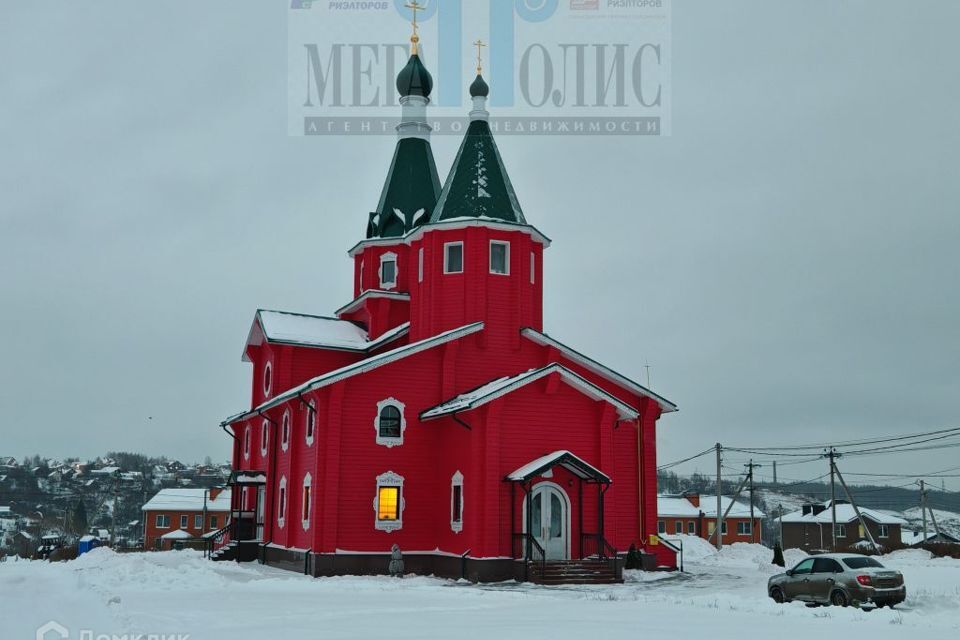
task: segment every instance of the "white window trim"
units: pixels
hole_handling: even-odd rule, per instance
[[[421,246],[418,251],[418,282],[422,282],[424,277],[424,248]]]
[[[464,477],[458,469],[453,475],[451,481],[450,504],[450,522],[451,530],[459,534],[463,530],[464,508],[464,496],[463,485]],[[460,521],[455,521],[454,502],[454,487],[460,486]]]
[[[674,535],[680,535],[684,534],[683,521],[678,520],[676,521],[675,522],[674,531]]]
[[[380,267],[378,272],[378,276],[380,281],[380,288],[384,290],[391,290],[397,287],[397,283],[399,275],[399,271],[397,254],[393,252],[387,252],[380,255]],[[394,278],[392,282],[385,281],[383,277],[383,268],[386,262],[393,262],[394,266],[393,272]]]
[[[530,251],[530,284],[536,284],[536,268],[535,253]]]
[[[278,525],[282,530],[285,526],[288,496],[287,485],[287,480],[284,474],[281,478],[278,491],[277,520]]]
[[[261,452],[262,456],[266,456],[268,452],[269,446],[269,421],[265,419],[262,421],[261,428],[260,440],[261,444]]]
[[[690,535],[695,535],[696,531],[696,526],[695,521],[689,521],[687,524],[687,534]]]
[[[657,524],[658,534],[661,535],[666,535],[666,522],[663,520],[658,520]]]
[[[752,523],[748,521],[738,522],[738,535],[752,535]]]
[[[878,527],[878,538],[889,538],[889,526],[885,524],[880,524]]]
[[[305,435],[305,441],[307,446],[311,446],[314,444],[317,425],[317,412],[316,402],[311,400],[307,402],[307,405],[305,411],[305,427],[304,431]]]
[[[201,515],[195,515],[194,518],[194,524],[193,528],[196,529],[203,530],[203,516]],[[199,525],[198,523],[199,520]]]
[[[243,456],[245,460],[249,460],[251,452],[252,430],[252,426],[248,423],[245,428]]]
[[[376,444],[385,446],[389,448],[396,446],[402,445],[404,441],[404,435],[406,427],[405,406],[403,402],[391,397],[377,403],[376,414],[374,419],[374,423]],[[400,438],[388,437],[381,437],[380,432],[380,416],[383,409],[388,406],[392,406],[398,409],[400,413]]]
[[[281,447],[284,453],[289,449],[290,439],[291,419],[289,409],[284,412],[281,424]]]
[[[265,396],[269,397],[272,389],[273,377],[272,364],[269,360],[265,365],[263,373],[263,390]]]
[[[165,514],[157,514],[155,518],[155,527],[159,529],[169,529],[171,521],[170,520],[170,516]],[[165,525],[160,523],[165,522]]]
[[[846,528],[845,524],[836,523],[836,537],[842,538],[846,538]]]
[[[464,241],[458,241],[454,242],[443,243],[443,274],[460,274],[464,273],[465,267],[465,260]],[[458,271],[450,271],[448,263],[448,248],[457,245],[461,246],[461,269]]]
[[[405,508],[405,503],[403,487],[404,479],[401,475],[388,471],[376,477],[376,486],[373,504],[375,529],[389,533],[402,529],[403,519],[403,512]],[[394,521],[381,521],[379,518],[379,494],[381,487],[399,487],[398,519]]]
[[[310,522],[313,511],[313,506],[312,477],[310,473],[307,473],[304,478],[302,488],[303,489],[311,488],[309,500],[304,506],[304,491],[301,492],[301,516],[305,515],[307,517],[302,520],[302,526],[304,531],[308,530],[310,526]],[[306,505],[306,514],[302,513]]]
[[[493,275],[499,275],[510,276],[510,243],[506,241],[496,240],[490,240],[489,247],[489,273]],[[493,271],[493,249],[494,245],[501,245],[505,247],[505,255],[504,272]]]
[[[179,530],[185,530],[189,529],[189,515],[180,515],[180,525]]]

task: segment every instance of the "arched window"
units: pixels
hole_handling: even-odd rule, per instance
[[[393,398],[389,398],[378,403],[377,408],[377,415],[375,421],[376,443],[390,447],[403,444],[403,436],[406,426],[404,411],[405,407],[403,403]]]
[[[305,407],[305,434],[306,444],[309,446],[314,443],[317,418],[317,403],[311,399]]]
[[[281,447],[284,452],[288,451],[290,432],[290,415],[289,410],[283,414],[281,433]]]
[[[277,509],[277,518],[278,526],[282,529],[285,525],[287,494],[287,480],[284,475],[281,479],[279,486]]]
[[[464,478],[461,472],[457,471],[452,477],[451,482],[451,529],[457,533],[461,532],[463,527],[463,482]]]
[[[302,526],[305,531],[309,529],[312,503],[311,489],[312,481],[312,477],[310,473],[307,473],[304,478],[303,483],[301,512]]]
[[[244,439],[244,450],[243,454],[245,459],[249,459],[251,448],[251,436],[252,428],[249,424],[245,426]]]
[[[261,455],[266,456],[268,451],[269,435],[269,424],[268,420],[264,419],[261,426]]]
[[[263,377],[263,390],[265,396],[269,396],[271,392],[272,386],[272,366],[270,362],[267,362],[264,368]]]
[[[375,529],[391,532],[402,528],[402,516],[405,505],[405,501],[403,497],[403,477],[391,471],[387,471],[376,478],[376,492],[373,503],[375,515]]]

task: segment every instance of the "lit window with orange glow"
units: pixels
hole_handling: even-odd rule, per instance
[[[374,525],[376,529],[387,532],[392,532],[401,529],[403,525],[403,514],[405,503],[403,492],[404,478],[393,471],[388,471],[376,476],[376,490],[373,501],[374,519]]]
[[[378,520],[383,521],[395,521],[399,519],[399,505],[400,487],[383,486],[379,488],[378,501]]]

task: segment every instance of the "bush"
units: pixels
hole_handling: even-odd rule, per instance
[[[75,544],[70,546],[67,546],[57,549],[50,553],[49,560],[51,562],[62,562],[76,559],[78,556],[78,548]]]

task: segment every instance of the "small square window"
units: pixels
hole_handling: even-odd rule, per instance
[[[889,529],[888,525],[879,525],[879,529],[878,536],[881,538],[889,538]]]
[[[444,245],[444,274],[463,273],[463,242],[457,242],[455,243],[449,243]]]
[[[659,521],[658,522],[658,534],[662,535],[666,534],[666,525],[665,521],[661,520]]]
[[[181,515],[180,518],[180,529],[184,529],[184,530],[188,528],[189,521],[189,517],[186,515]]]
[[[218,520],[217,516],[210,516],[209,523],[209,528],[212,530],[216,530],[218,527]]]
[[[687,533],[690,535],[695,535],[696,531],[696,523],[693,521],[689,521],[687,524]]]
[[[505,275],[509,275],[509,243],[497,241],[491,241],[490,246],[490,273]]]
[[[752,527],[750,522],[739,522],[737,526],[738,531],[738,535],[747,536],[752,534]]]
[[[380,276],[380,284],[382,289],[391,289],[395,287],[397,283],[397,263],[395,253],[381,255]]]
[[[203,525],[203,516],[201,515],[197,515],[195,516],[194,517],[194,529],[202,529]]]
[[[682,521],[676,521],[675,524],[675,534],[679,534],[678,535],[683,533],[683,525]]]
[[[155,524],[157,528],[161,528],[165,529],[170,527],[170,515],[157,515],[156,517]]]

